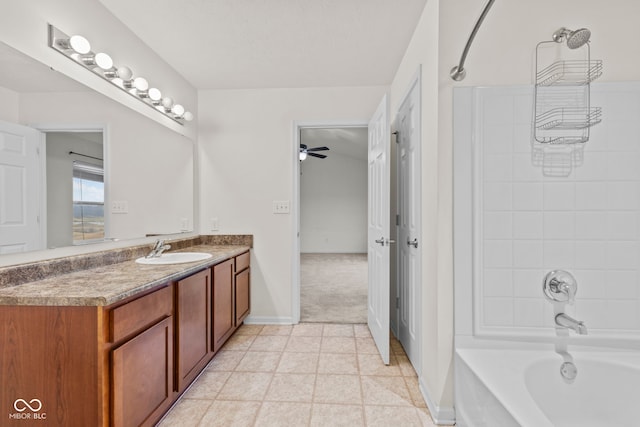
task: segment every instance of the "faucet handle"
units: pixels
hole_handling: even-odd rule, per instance
[[[546,274],[543,283],[543,290],[547,299],[553,302],[565,302],[571,304],[573,304],[577,290],[577,281],[572,275],[572,274],[564,270],[553,270]]]

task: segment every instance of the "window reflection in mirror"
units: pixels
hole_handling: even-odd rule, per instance
[[[105,237],[104,227],[105,223],[104,210],[104,171],[102,166],[95,165],[79,161],[73,161],[73,179],[72,183],[73,193],[73,224],[72,235],[74,244],[80,244],[89,243],[101,240]]]

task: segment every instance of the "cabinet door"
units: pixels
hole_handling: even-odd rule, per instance
[[[235,306],[236,326],[239,326],[244,319],[250,312],[250,271],[248,267],[246,269],[236,274],[235,279]]]
[[[118,426],[150,426],[154,424],[171,404],[173,396],[173,317],[168,317],[158,323],[112,351],[113,420],[111,425]]]
[[[176,323],[177,329],[176,334],[177,356],[176,362],[177,368],[177,391],[182,392],[212,357],[211,342],[211,277],[210,268],[198,273],[176,282]]]
[[[232,259],[216,265],[213,268],[213,350],[216,351],[222,346],[227,338],[233,333],[235,324],[234,309],[233,280],[233,270],[234,260]]]

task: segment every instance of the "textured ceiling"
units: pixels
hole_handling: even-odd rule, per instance
[[[106,7],[148,45],[198,89],[212,89],[389,85],[392,80],[419,19],[426,0],[138,0],[99,0]]]

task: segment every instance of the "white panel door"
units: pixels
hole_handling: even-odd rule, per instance
[[[368,305],[368,325],[384,363],[389,365],[389,317],[390,279],[389,274],[390,246],[390,190],[390,137],[388,119],[388,103],[385,95],[370,122],[368,128]]]
[[[399,215],[398,228],[398,290],[399,294],[398,304],[399,318],[398,337],[417,372],[420,373],[420,346],[419,335],[420,315],[419,304],[421,296],[420,288],[421,278],[421,245],[418,239],[421,235],[420,224],[421,201],[420,192],[420,95],[419,84],[416,82],[401,106],[397,116],[398,132],[398,211]]]
[[[0,122],[0,254],[20,252],[42,249],[40,223],[41,179],[41,168],[39,156],[39,148],[42,134],[37,130],[27,127],[9,123]]]

